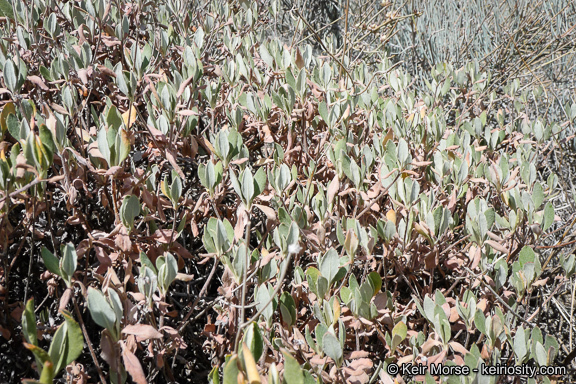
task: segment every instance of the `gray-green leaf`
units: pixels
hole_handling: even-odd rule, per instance
[[[329,332],[326,332],[323,337],[322,342],[322,348],[326,355],[330,357],[335,361],[338,366],[340,366],[341,360],[343,355],[343,351],[339,341],[336,337]]]
[[[96,289],[89,287],[88,290],[88,299],[87,301],[89,310],[94,321],[99,325],[109,330],[112,334],[116,333],[114,329],[114,324],[116,320],[116,316],[112,308],[106,299],[103,293]]]

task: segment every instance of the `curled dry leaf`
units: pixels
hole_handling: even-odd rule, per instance
[[[65,310],[71,298],[72,294],[72,290],[71,288],[67,288],[62,295],[60,299],[59,306],[59,312]]]
[[[121,226],[121,227],[115,238],[115,243],[118,248],[127,253],[132,251],[132,243],[129,236],[127,228],[122,225]]]
[[[153,326],[145,324],[136,324],[132,325],[129,325],[123,328],[122,333],[127,334],[135,335],[139,342],[144,340],[151,339],[162,339],[162,334],[157,330]]]
[[[44,82],[39,76],[31,75],[32,76],[28,76],[27,79],[45,91],[48,91],[49,89]]]
[[[145,375],[140,362],[136,356],[121,342],[122,350],[122,357],[126,371],[130,374],[134,382],[138,384],[147,384],[146,376]]]

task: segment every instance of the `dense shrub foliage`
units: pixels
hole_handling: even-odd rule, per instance
[[[418,15],[392,11],[389,4],[371,5],[373,30],[362,29],[347,9],[333,13],[344,20],[330,33],[318,31],[320,14],[284,10],[285,3],[217,1],[203,3],[168,0],[159,2],[0,0],[3,38],[0,43],[0,66],[2,70],[0,167],[1,335],[7,342],[1,350],[3,381],[34,378],[40,382],[204,382],[223,383],[406,382],[495,383],[503,378],[472,372],[466,376],[396,375],[388,368],[395,364],[493,365],[570,366],[572,345],[541,319],[556,294],[565,290],[575,269],[575,256],[563,251],[571,225],[555,212],[554,199],[558,194],[560,178],[543,165],[573,124],[576,104],[566,104],[561,122],[538,116],[538,100],[547,91],[541,86],[526,87],[518,77],[498,84],[478,61],[463,65],[433,64],[423,76],[413,77],[385,54],[400,22]],[[290,22],[310,39],[287,37]],[[559,375],[537,375],[528,382],[555,382]]]

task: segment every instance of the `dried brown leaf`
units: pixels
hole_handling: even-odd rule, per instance
[[[503,245],[496,241],[492,240],[486,240],[485,243],[489,245],[494,249],[504,254],[508,254],[508,251]]]
[[[159,229],[155,231],[155,233],[151,237],[161,243],[166,244],[171,243],[169,242],[175,238],[175,236],[173,236],[174,231],[171,229]]]
[[[46,91],[50,90],[49,89],[44,82],[39,76],[31,75],[29,76],[27,76],[27,80],[31,81],[31,82],[39,87],[43,90]]]
[[[101,341],[100,345],[101,349],[101,355],[104,360],[109,364],[111,371],[118,372],[118,361],[120,350],[118,343],[114,341],[108,330],[105,329],[102,333]]]
[[[176,157],[171,149],[166,148],[166,157],[175,170],[181,179],[185,180],[186,178],[182,170],[176,161]]]
[[[179,99],[181,95],[182,95],[186,88],[191,82],[193,80],[194,76],[191,76],[188,78],[183,82],[180,85],[176,95],[177,99]]]
[[[258,208],[266,215],[267,219],[273,222],[276,222],[277,218],[276,213],[276,211],[270,207],[264,205],[258,204],[252,204]]]
[[[132,243],[128,234],[127,228],[122,225],[120,226],[122,227],[118,233],[115,238],[115,243],[118,248],[127,253],[131,251],[132,249]]]
[[[194,116],[192,115],[198,116],[199,114],[199,113],[192,110],[180,110],[176,113],[182,116]]]
[[[457,342],[453,341],[454,342],[450,342],[449,345],[454,351],[461,354],[462,356],[466,356],[469,352],[463,345]]]
[[[124,364],[126,370],[131,376],[134,382],[138,384],[147,384],[147,380],[139,360],[133,353],[129,351],[129,349],[125,347],[122,342],[122,356]]]
[[[141,341],[149,339],[162,339],[162,334],[157,330],[153,326],[145,324],[136,324],[132,325],[127,325],[121,332],[125,334],[136,335],[137,341]]]
[[[337,173],[330,183],[328,187],[327,194],[327,200],[329,204],[333,204],[334,198],[338,192],[340,187],[340,184]]]
[[[59,305],[59,309],[58,311],[60,312],[66,309],[66,307],[70,300],[71,299],[72,291],[70,288],[67,288],[62,295],[60,299]]]

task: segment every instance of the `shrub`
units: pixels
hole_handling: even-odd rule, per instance
[[[566,280],[540,258],[541,242],[559,224],[551,201],[558,187],[558,176],[539,177],[540,163],[565,125],[528,116],[529,101],[516,79],[495,92],[491,74],[474,61],[461,67],[439,63],[418,81],[387,57],[356,60],[344,47],[338,56],[321,56],[311,45],[283,43],[269,34],[276,6],[259,2],[209,2],[191,5],[184,1],[116,3],[99,0],[64,4],[38,1],[29,9],[24,2],[0,2],[10,39],[2,39],[0,61],[5,89],[0,117],[3,139],[0,155],[4,290],[18,289],[55,305],[37,328],[33,300],[24,309],[23,333],[37,360],[40,382],[51,382],[62,367],[79,382],[89,374],[103,382],[195,381],[273,383],[394,381],[391,364],[442,363],[476,368],[485,363],[553,365],[560,349],[556,337],[538,323],[533,298]],[[51,333],[55,306],[64,316],[50,347],[66,350],[66,343],[76,344],[58,359],[42,350],[41,340]],[[442,379],[451,382],[497,382],[473,374]],[[389,13],[389,32],[404,17]],[[185,379],[190,372],[203,372],[202,378]],[[573,256],[562,264],[572,274]],[[85,340],[89,349],[77,350],[79,340]],[[62,245],[60,259],[50,251]],[[435,381],[429,373],[421,380]]]

